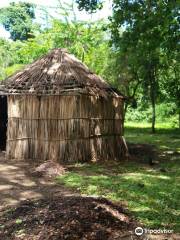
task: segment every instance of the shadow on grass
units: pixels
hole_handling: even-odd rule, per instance
[[[126,129],[132,132],[134,131],[135,132],[139,131],[141,133],[147,133],[152,134],[152,131],[150,126],[143,124],[135,124],[134,126],[130,125],[127,124],[129,123],[125,124],[125,129]],[[156,130],[155,134],[171,134],[169,135],[173,134],[177,135],[180,134],[180,129],[178,128],[157,127]]]
[[[64,176],[58,177],[57,181],[62,184],[62,182],[66,186],[80,191],[80,193],[92,196],[102,196],[115,201],[122,201],[136,217],[137,219],[147,227],[155,228],[160,227],[164,227],[171,229],[178,230],[180,226],[178,224],[178,207],[180,194],[177,179],[179,173],[178,166],[178,159],[174,160],[165,165],[168,171],[164,173],[160,172],[160,167],[164,167],[164,163],[158,168],[151,168],[143,164],[136,164],[135,162],[121,163],[119,164],[115,163],[110,165],[90,164],[79,165]]]
[[[151,129],[152,128],[145,126],[147,125],[142,125],[138,124],[140,125],[131,126],[127,125],[125,128],[125,136],[127,140],[127,141],[135,143],[146,143],[156,145],[160,150],[169,151],[180,151],[180,129],[164,128],[157,128],[155,134],[152,134]]]
[[[70,172],[63,176],[57,178],[57,182],[63,184],[67,187],[79,190],[81,194],[100,196],[102,196],[115,201],[122,201],[136,217],[136,218],[148,228],[153,228],[157,229],[158,227],[170,229],[177,231],[180,229],[178,217],[180,213],[179,208],[179,204],[180,190],[179,181],[180,170],[179,166],[180,154],[180,131],[173,129],[159,128],[155,134],[151,134],[151,130],[149,127],[139,126],[134,127],[128,125],[125,129],[125,137],[128,142],[148,144],[154,145],[159,151],[159,164],[154,166],[153,167],[147,164],[150,153],[146,152],[145,161],[142,162],[136,159],[138,161],[120,162],[109,162],[101,164],[78,164],[73,167],[71,167]],[[142,158],[141,154],[136,157],[140,159]]]

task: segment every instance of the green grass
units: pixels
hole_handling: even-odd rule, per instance
[[[132,124],[126,124],[126,129],[125,134],[128,141],[154,144],[164,151],[165,156],[158,166],[152,168],[148,164],[132,162],[122,162],[118,163],[112,162],[101,164],[77,164],[65,176],[58,177],[57,181],[66,186],[78,190],[82,194],[100,196],[105,197],[114,201],[122,201],[129,209],[139,221],[147,227],[152,228],[164,227],[178,231],[180,230],[180,226],[178,225],[180,212],[179,210],[180,194],[179,175],[180,177],[179,161],[180,143],[179,132],[171,129],[167,127],[159,128],[156,134],[152,135],[148,125],[136,125],[134,128]],[[166,173],[161,171],[161,168],[166,169]],[[174,155],[171,151],[175,151]]]
[[[129,122],[125,124],[125,134],[127,141],[133,142],[136,143],[147,143],[155,145],[161,150],[166,151],[180,151],[180,130],[178,129],[172,129],[170,123],[157,123],[156,127],[157,127],[155,135],[151,133],[151,128],[149,123],[133,123]]]

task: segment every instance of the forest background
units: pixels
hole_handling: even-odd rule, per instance
[[[0,79],[3,80],[25,66],[48,52],[51,48],[66,48],[83,62],[93,71],[100,75],[115,87],[130,99],[125,103],[125,120],[129,122],[146,122],[151,123],[152,132],[155,132],[155,123],[162,123],[174,128],[180,128],[180,89],[179,44],[180,28],[179,7],[177,1],[142,1],[138,0],[132,1],[86,1],[82,0],[72,1],[65,1],[57,0],[48,6],[40,5],[29,2],[11,2],[8,6],[0,7],[0,18],[1,28],[5,29],[9,34],[9,38],[1,36],[0,41]]]

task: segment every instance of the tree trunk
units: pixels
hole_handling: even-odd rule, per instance
[[[155,76],[154,72],[151,71],[150,78],[150,84],[151,82],[150,91],[151,98],[152,112],[152,133],[155,133],[155,129],[156,115],[156,99],[155,101],[156,97],[156,87]]]
[[[156,111],[155,106],[155,99],[153,99],[152,102],[152,133],[155,133],[155,127],[156,117],[156,113],[155,109]]]
[[[128,104],[126,101],[123,109],[123,115],[122,124],[123,128],[122,133],[124,136],[124,129],[125,117],[127,110]]]
[[[124,112],[123,116],[124,114],[123,119],[125,122],[126,111],[127,113],[128,104],[129,103],[125,102],[124,111]]]
[[[134,99],[134,98],[136,94],[136,92],[141,82],[139,79],[137,72],[134,72],[134,79],[136,79],[137,83],[134,88],[133,90],[133,94],[129,96],[129,99]],[[125,121],[125,118],[129,104],[129,102],[125,102],[124,111],[123,117],[123,121]]]
[[[179,115],[178,113],[179,119],[179,130],[180,128],[180,109],[179,111]]]

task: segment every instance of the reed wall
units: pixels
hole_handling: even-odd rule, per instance
[[[122,138],[123,132],[123,101],[119,98],[105,98],[86,95],[40,96],[22,96],[15,95],[8,97],[8,122],[7,145],[7,157],[13,159],[38,159],[42,160],[55,159],[62,163],[81,162],[94,161],[98,160],[119,159],[124,155],[124,147]]]

